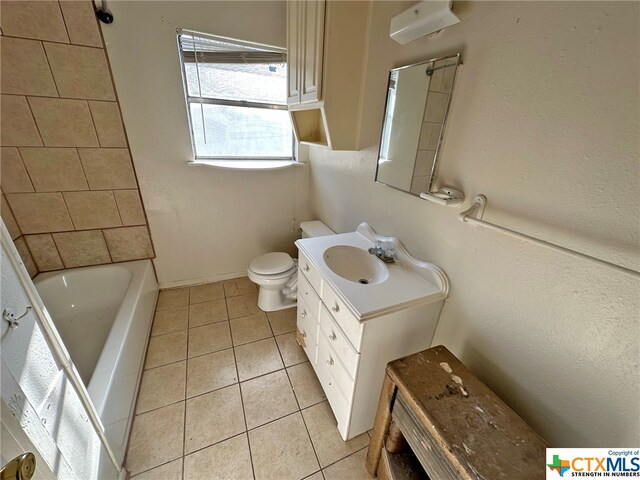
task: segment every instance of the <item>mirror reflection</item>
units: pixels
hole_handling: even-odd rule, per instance
[[[376,177],[376,181],[415,195],[432,190],[437,168],[437,160],[457,67],[460,62],[460,54],[432,60],[390,70],[386,105]]]

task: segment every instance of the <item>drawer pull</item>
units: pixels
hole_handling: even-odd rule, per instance
[[[329,336],[329,340],[334,341],[338,338],[337,337],[335,333],[333,331]]]
[[[331,358],[333,357],[329,357],[329,359],[325,361],[328,366],[332,366],[334,364],[334,360]]]
[[[301,318],[304,318],[302,319],[306,318],[307,314],[306,310],[303,310],[301,314]]]
[[[340,310],[339,305],[337,303],[332,307],[332,311],[335,313],[338,313]]]
[[[303,269],[304,271],[309,272],[310,268],[308,265],[305,265]]]

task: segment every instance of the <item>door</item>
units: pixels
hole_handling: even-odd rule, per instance
[[[296,105],[300,103],[300,91],[299,87],[300,81],[299,71],[300,65],[300,47],[302,24],[301,12],[303,8],[303,2],[296,0],[286,1],[287,15],[287,105]]]
[[[321,91],[324,45],[325,4],[325,0],[313,0],[305,2],[302,7],[303,25],[302,37],[303,39],[303,47],[301,48],[302,58],[301,60],[302,72],[300,72],[300,99],[301,103],[315,102],[321,99]]]

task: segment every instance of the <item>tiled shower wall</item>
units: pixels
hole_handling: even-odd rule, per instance
[[[1,95],[0,118],[2,217],[31,275],[46,271],[154,257],[154,253],[115,91],[102,39],[91,1],[2,1],[0,5],[0,51],[1,55],[0,88]]]

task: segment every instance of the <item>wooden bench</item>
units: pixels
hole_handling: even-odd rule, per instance
[[[545,456],[546,442],[492,391],[478,379],[450,352],[442,345],[388,363],[367,458],[367,471],[382,479],[393,478],[389,466],[390,457],[403,457],[394,454],[411,451],[423,468],[422,479],[426,474],[433,479],[472,479],[507,480],[545,478]],[[408,465],[406,478],[415,478],[415,465]],[[384,454],[385,461],[379,461]]]

